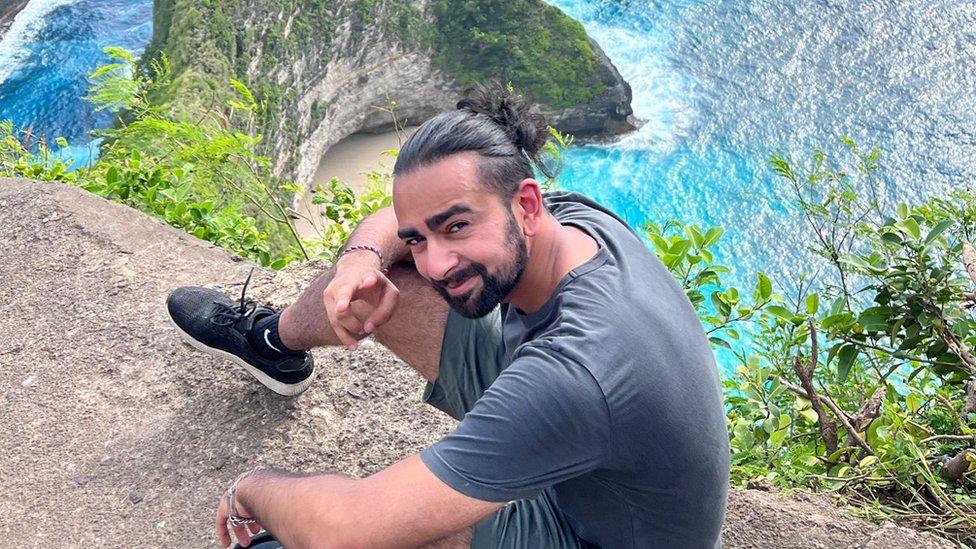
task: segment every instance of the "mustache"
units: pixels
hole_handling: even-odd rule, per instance
[[[446,289],[450,285],[459,283],[473,276],[478,275],[484,276],[486,274],[486,270],[483,266],[476,264],[471,264],[455,272],[444,279],[432,281],[435,286]]]

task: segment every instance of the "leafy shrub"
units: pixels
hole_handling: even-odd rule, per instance
[[[808,221],[810,249],[823,261],[810,266],[814,277],[797,281],[786,299],[772,293],[769,280],[759,275],[751,304],[738,305],[738,290],[721,286],[723,267],[714,265],[707,248],[722,234],[714,228],[703,234],[694,226],[668,238],[655,228],[648,232],[662,259],[682,283],[707,326],[724,328],[726,337],[711,339],[714,345],[726,348],[739,332],[728,333],[728,322],[738,316],[750,321],[743,330],[748,343],[735,350],[738,365],[725,384],[735,484],[745,484],[758,478],[782,487],[830,490],[874,518],[899,518],[969,543],[976,541],[976,364],[971,350],[976,343],[976,323],[970,313],[976,281],[963,266],[976,267],[976,249],[964,263],[963,252],[976,227],[976,197],[964,191],[916,205],[886,206],[877,177],[879,150],[865,153],[845,138],[852,170],[842,169],[822,151],[815,151],[809,165],[801,166],[778,154],[770,164],[791,192],[790,206]]]
[[[332,181],[327,192],[318,194],[315,200],[325,206],[329,223],[321,239],[304,240],[298,236],[293,221],[300,216],[291,206],[304,191],[298,186],[272,176],[270,161],[255,152],[262,137],[235,130],[235,116],[249,126],[259,108],[252,93],[240,82],[231,81],[226,95],[232,97],[225,109],[209,109],[198,112],[196,123],[178,119],[150,99],[159,88],[169,86],[169,65],[165,55],[138,70],[134,56],[121,48],[107,48],[113,62],[92,72],[88,99],[97,107],[119,114],[114,128],[94,132],[105,140],[97,163],[76,170],[45,144],[15,130],[9,121],[0,122],[0,175],[70,183],[105,198],[138,208],[194,235],[267,266],[279,268],[294,260],[315,256],[331,259],[341,240],[362,217],[390,202],[384,185],[377,185],[361,199],[340,181]],[[57,147],[66,149],[67,143],[59,138]]]

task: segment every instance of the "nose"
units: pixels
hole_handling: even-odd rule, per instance
[[[447,246],[443,246],[434,239],[428,239],[426,247],[426,253],[427,273],[429,278],[433,280],[443,280],[459,263],[458,256]]]

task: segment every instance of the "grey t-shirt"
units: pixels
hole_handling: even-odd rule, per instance
[[[422,459],[440,479],[465,495],[490,502],[532,498],[551,485],[558,504],[579,537],[602,547],[719,547],[729,474],[728,437],[716,364],[700,322],[680,286],[659,260],[623,221],[587,198],[572,192],[547,193],[546,205],[560,223],[581,228],[600,244],[597,255],[565,276],[543,308],[528,315],[502,304],[504,346],[509,364],[450,435],[421,452]]]

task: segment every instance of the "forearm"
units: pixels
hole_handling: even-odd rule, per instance
[[[286,547],[293,549],[342,546],[350,532],[341,511],[347,507],[343,503],[351,498],[356,481],[340,475],[304,475],[268,470],[258,470],[245,478],[238,487],[236,498],[239,508],[254,518]]]
[[[376,249],[382,254],[383,263],[380,267],[385,268],[392,264],[405,258],[410,251],[397,235],[398,224],[392,207],[385,207],[365,217],[352,233],[342,249],[346,249],[355,246],[369,246]],[[363,253],[370,254],[368,250],[349,254],[345,257],[357,256]]]

